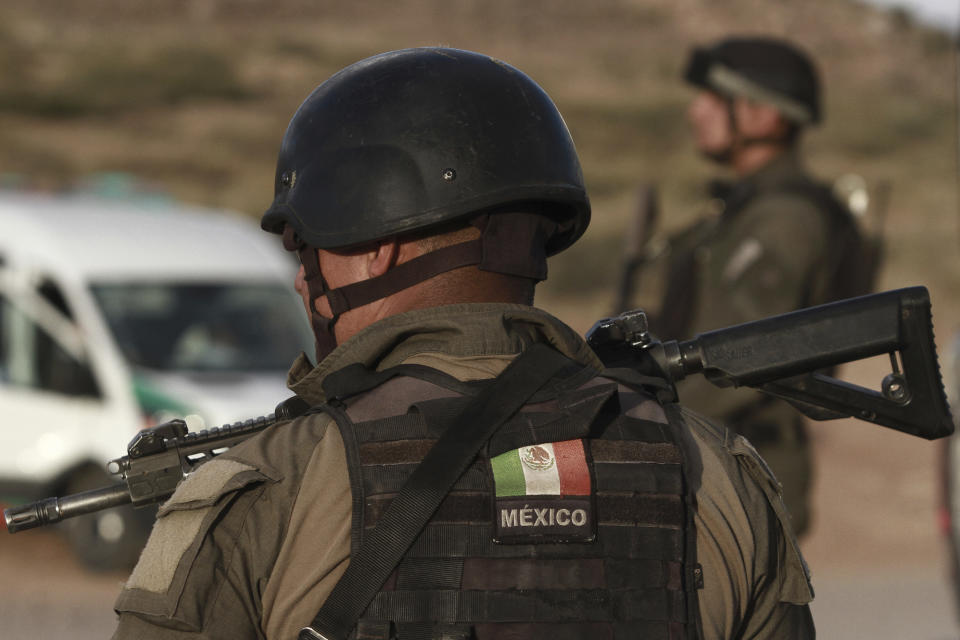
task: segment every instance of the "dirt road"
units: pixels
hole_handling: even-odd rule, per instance
[[[811,423],[816,465],[814,492],[814,526],[802,546],[813,574],[816,597],[813,609],[820,639],[860,639],[958,640],[960,633],[948,565],[948,548],[938,524],[940,458],[944,441],[930,442],[853,419]],[[842,376],[853,383],[877,389],[888,364],[874,360],[848,366]]]
[[[11,535],[0,530],[0,625],[0,638],[7,640],[27,640],[53,638],[70,638],[74,640],[108,639],[115,624],[112,603],[126,576],[117,574],[97,575],[84,571],[76,562],[60,538],[52,531],[38,530]]]
[[[936,505],[939,443],[931,443],[852,420],[821,423],[813,425],[818,464],[815,503],[817,521],[809,537],[801,544],[813,574],[816,597],[813,610],[819,638],[849,640],[868,638],[875,640],[958,640],[960,633],[949,575],[946,543],[937,528]]]

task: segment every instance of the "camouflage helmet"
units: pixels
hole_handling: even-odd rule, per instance
[[[810,57],[794,45],[780,39],[760,37],[736,37],[726,39],[707,47],[695,48],[688,61],[684,76],[689,83],[728,97],[742,97],[772,105],[788,120],[798,125],[815,124],[821,121],[820,89],[817,71]]]

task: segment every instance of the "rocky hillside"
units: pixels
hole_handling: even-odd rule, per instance
[[[811,165],[826,178],[857,171],[872,185],[891,184],[885,228],[889,252],[881,287],[924,283],[932,289],[940,336],[951,334],[960,320],[960,302],[953,302],[960,278],[957,228],[953,50],[949,36],[913,24],[902,12],[885,12],[848,0],[808,0],[802,3],[765,0],[524,0],[374,0],[360,3],[308,0],[187,0],[133,4],[124,0],[39,0],[0,4],[0,175],[8,187],[67,189],[105,172],[122,172],[182,200],[258,214],[270,201],[274,159],[287,120],[306,93],[335,70],[367,55],[394,48],[441,44],[483,51],[516,65],[538,80],[557,101],[578,143],[594,205],[594,224],[578,248],[556,260],[541,301],[582,328],[610,308],[624,228],[631,215],[636,184],[642,181],[659,185],[667,229],[696,214],[703,181],[715,171],[693,153],[683,117],[690,91],[678,78],[688,47],[731,32],[790,35],[818,58],[826,81],[826,124],[807,139]]]

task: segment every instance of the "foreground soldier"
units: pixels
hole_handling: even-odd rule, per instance
[[[317,88],[294,115],[283,142],[276,175],[276,199],[261,221],[303,262],[297,282],[316,334],[318,366],[301,357],[290,372],[290,388],[315,408],[304,417],[272,427],[199,468],[160,510],[154,532],[116,605],[121,620],[114,638],[343,638],[355,628],[357,638],[448,639],[531,638],[812,638],[811,588],[773,480],[747,442],[654,397],[656,379],[618,383],[573,330],[531,305],[535,283],[546,277],[546,258],[576,242],[590,221],[579,161],[566,128],[548,96],[523,73],[479,54],[449,49],[414,49],[383,54],[350,66]]]
[[[813,180],[802,167],[797,143],[804,128],[821,120],[819,88],[816,70],[807,56],[788,42],[763,38],[731,38],[694,52],[687,65],[686,80],[699,89],[687,112],[699,151],[732,170],[737,180],[730,184],[714,183],[714,203],[720,209],[672,238],[663,260],[667,262],[662,310],[651,326],[660,339],[680,339],[720,326],[727,326],[870,292],[860,252],[862,239],[849,211],[832,196],[829,189]],[[684,402],[749,438],[783,484],[784,497],[798,535],[806,531],[809,523],[810,451],[805,424],[799,413],[786,403],[750,390],[720,390],[701,378],[681,384],[680,397]]]

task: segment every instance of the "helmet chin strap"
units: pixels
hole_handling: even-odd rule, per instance
[[[318,363],[337,347],[334,326],[343,313],[397,293],[445,272],[474,264],[481,270],[540,281],[547,278],[547,270],[545,249],[547,240],[555,231],[557,223],[540,214],[516,212],[478,215],[469,222],[481,230],[480,238],[443,247],[394,266],[382,275],[333,289],[328,286],[321,272],[317,250],[307,245],[289,224],[283,228],[283,244],[287,250],[297,253],[304,270],[304,277],[309,296],[310,317],[315,339]],[[325,296],[333,316],[325,317],[316,310],[316,301]]]
[[[290,226],[285,226],[282,243],[286,249],[297,253],[304,270],[304,279],[308,289],[311,323],[315,338],[316,355],[318,364],[337,347],[335,325],[342,314],[352,309],[389,296],[441,273],[465,266],[481,263],[483,257],[482,244],[480,239],[445,247],[397,265],[383,275],[333,289],[328,286],[321,272],[317,250],[305,244]],[[333,314],[330,318],[317,312],[316,301],[325,296]]]
[[[316,300],[327,294],[330,290],[321,272],[317,251],[304,243],[290,226],[285,226],[283,234],[283,247],[289,251],[297,253],[304,270],[304,279],[308,289],[311,325],[315,338],[315,349],[318,364],[337,346],[334,327],[339,317],[338,313],[329,318],[322,315],[316,310]]]
[[[734,111],[734,97],[725,96],[730,135],[730,143],[723,149],[703,151],[702,154],[709,159],[720,164],[727,165],[731,164],[737,152],[747,147],[762,144],[782,144],[786,141],[783,136],[763,136],[747,137],[742,135]]]
[[[734,98],[728,95],[718,94],[722,96],[726,104],[726,111],[730,136],[730,141],[725,147],[715,150],[702,150],[701,152],[704,157],[719,164],[726,165],[732,163],[733,157],[736,149],[740,146],[738,138],[739,130],[734,111]]]

